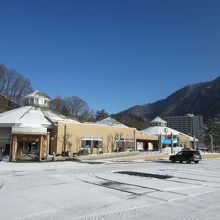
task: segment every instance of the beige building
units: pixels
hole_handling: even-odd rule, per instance
[[[94,124],[82,123],[84,124],[77,124],[58,122],[53,138],[52,136],[53,143],[51,143],[51,148],[53,152],[60,154],[63,152],[78,153],[87,149],[88,153],[105,153],[121,151],[128,151],[137,150],[137,142],[144,142],[147,146],[150,142],[156,149],[158,138],[159,137],[146,135],[142,132],[138,131],[134,128],[130,128],[125,126],[110,125]]]
[[[158,149],[158,136],[146,135],[144,132],[138,131],[134,128],[130,128],[111,118],[110,117],[96,123],[81,123],[54,112],[48,109],[49,103],[49,97],[42,93],[36,91],[24,98],[25,106],[6,112],[0,114],[0,148],[4,150],[4,152],[8,152],[11,161],[22,160],[48,160],[50,155],[55,155],[72,156],[75,154],[96,154],[123,151],[128,151],[137,150],[138,143],[142,143],[146,150]]]

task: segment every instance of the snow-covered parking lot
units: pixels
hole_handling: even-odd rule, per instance
[[[32,163],[11,163],[0,161],[0,220],[25,219],[42,219],[46,220],[51,219],[116,219],[192,219],[219,219],[220,213],[220,159],[207,159],[198,164],[189,164],[171,163],[167,161],[137,162],[86,163],[70,162]]]

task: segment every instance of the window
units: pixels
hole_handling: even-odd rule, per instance
[[[98,148],[102,147],[102,141],[100,140],[81,140],[81,147],[92,148],[90,147]]]
[[[99,146],[99,141],[94,141],[94,148],[98,148]]]
[[[91,147],[91,140],[86,140],[85,146],[86,145],[85,147]]]
[[[37,142],[32,142],[31,145],[31,152],[38,152],[39,148],[38,142],[36,143]]]
[[[25,141],[21,142],[18,142],[18,147],[21,151],[22,149],[22,152],[26,154],[31,153],[38,153],[39,149],[39,142]]]

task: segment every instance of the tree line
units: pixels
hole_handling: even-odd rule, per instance
[[[215,146],[219,146],[220,148],[220,115],[216,115],[215,117],[211,118],[208,119],[205,123],[199,138],[200,138],[200,141],[204,143],[206,146],[210,146],[211,140],[211,135],[213,139],[213,145]]]
[[[81,98],[77,96],[66,97],[62,98],[61,96],[57,96],[55,99],[51,100],[50,105],[50,109],[60,113],[64,115],[69,117],[74,118],[82,122],[93,122],[101,120],[109,116],[108,112],[104,109],[100,110],[97,110],[95,113],[92,109],[91,111],[87,102]]]
[[[28,78],[27,78],[22,74],[13,69],[8,69],[4,64],[0,64],[0,93],[8,97],[14,102],[18,105],[21,104],[22,97],[28,94],[33,91],[31,84],[31,83]]]

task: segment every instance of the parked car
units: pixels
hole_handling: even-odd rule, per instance
[[[208,152],[210,150],[206,147],[198,146],[196,149],[201,152]]]
[[[177,161],[179,161],[181,163],[184,161],[186,161],[186,163],[192,163],[190,162],[198,163],[202,160],[201,153],[200,155],[199,151],[193,150],[183,150],[174,155],[170,155],[169,160],[174,163]]]

